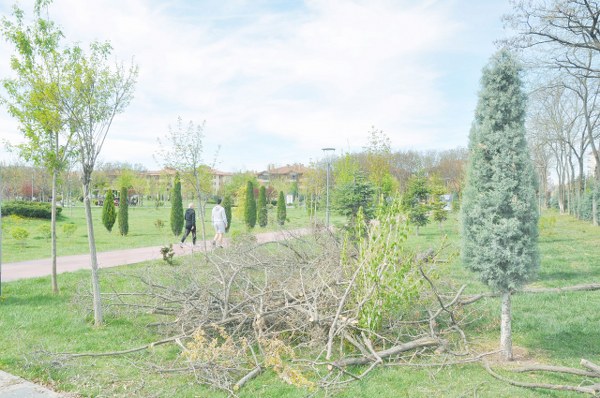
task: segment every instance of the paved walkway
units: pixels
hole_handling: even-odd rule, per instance
[[[99,252],[97,255],[99,268],[106,268],[137,263],[150,260],[161,259],[160,246],[155,246],[105,252]],[[52,259],[39,259],[12,263],[2,264],[1,272],[1,282],[5,282],[36,277],[51,276]],[[90,254],[81,255],[62,256],[57,258],[57,273],[71,272],[82,269],[90,269]],[[268,232],[256,234],[257,242],[264,242],[281,240],[292,235],[301,235],[309,233],[310,228],[287,231]],[[204,248],[203,241],[197,241],[195,246],[191,246],[191,239],[188,239],[183,248],[179,248],[179,243],[173,243],[173,249],[176,255],[183,255],[195,252],[203,252]],[[209,240],[206,246],[210,250],[211,246]],[[223,242],[227,246],[227,239]]]
[[[73,397],[74,395],[61,394],[0,370],[0,398],[60,398]],[[99,268],[105,268],[136,263],[149,260],[161,259],[160,246],[156,246],[97,253]],[[22,279],[47,276],[51,275],[51,259],[41,259],[12,263],[2,264],[1,283]],[[82,269],[90,269],[90,254],[57,257],[57,273],[71,272]],[[290,231],[279,231],[256,234],[257,242],[261,243],[282,240],[293,235],[297,236],[309,233],[309,228]],[[190,243],[184,244],[184,248],[180,248],[178,243],[172,245],[176,255],[185,255],[194,252],[203,252],[204,248],[203,241],[198,241],[195,247]],[[209,240],[206,245],[210,251],[211,246]],[[227,239],[223,243],[227,245]]]
[[[60,394],[49,389],[25,380],[19,377],[0,371],[0,398],[61,398],[72,397],[73,395]]]

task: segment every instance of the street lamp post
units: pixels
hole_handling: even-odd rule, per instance
[[[335,148],[331,148],[321,148],[325,155],[327,165],[326,174],[326,228],[329,228],[330,218],[329,192],[330,169],[331,163],[331,156],[335,150]]]

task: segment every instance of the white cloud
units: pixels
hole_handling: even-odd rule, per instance
[[[116,118],[101,157],[107,161],[130,159],[131,163],[143,163],[150,168],[158,167],[152,159],[158,137],[164,135],[179,115],[198,124],[206,119],[206,161],[210,160],[216,145],[222,145],[220,160],[223,168],[234,170],[242,168],[263,169],[269,163],[307,162],[320,156],[320,147],[329,146],[356,150],[363,146],[372,125],[388,133],[395,148],[431,149],[440,141],[440,135],[457,137],[463,129],[465,140],[453,145],[465,145],[468,127],[464,121],[471,118],[470,114],[453,125],[448,113],[450,105],[458,100],[439,86],[446,72],[435,55],[455,51],[468,51],[460,46],[468,27],[456,14],[457,10],[477,8],[467,1],[310,0],[300,7],[275,9],[262,2],[110,0],[89,1],[73,0],[54,0],[49,16],[61,25],[69,41],[110,40],[119,59],[127,61],[133,56],[140,70],[134,101],[124,114]],[[14,126],[7,128],[7,115],[0,112],[0,132],[4,138]],[[253,152],[248,152],[248,143],[261,139]],[[1,63],[0,73],[7,73],[6,61]],[[3,43],[0,50],[5,55],[10,49]],[[491,15],[479,15],[490,22]],[[475,86],[480,76],[472,76]],[[467,104],[475,101],[459,99]]]

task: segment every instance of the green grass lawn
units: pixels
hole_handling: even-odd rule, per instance
[[[94,205],[93,212],[94,232],[98,251],[105,251],[150,246],[155,246],[176,242],[181,238],[173,235],[170,229],[170,208],[164,207],[129,207],[129,234],[124,237],[119,234],[116,222],[111,233],[102,225],[101,216],[102,208]],[[50,257],[50,240],[48,236],[49,220],[16,218],[17,217],[2,217],[2,261],[6,263],[37,259]],[[57,224],[57,252],[59,256],[89,253],[84,207],[64,208]],[[287,215],[288,221],[284,228],[297,228],[306,226],[310,223],[305,208],[287,208]],[[256,226],[252,232],[257,233],[279,229],[280,227],[275,221],[276,209],[269,210],[269,224],[264,228]],[[234,236],[247,230],[243,222],[234,215],[230,231],[226,236]],[[214,235],[214,230],[210,220],[211,204],[206,208],[205,224],[206,238],[211,240]],[[25,228],[29,233],[29,237],[23,241],[19,241],[13,238],[11,231],[16,227]],[[74,224],[76,229],[71,235],[64,232],[64,224]],[[202,239],[202,231],[200,223],[200,214],[197,215],[198,240]],[[161,230],[155,225],[157,220],[162,220],[164,226]],[[333,221],[342,220],[337,216]],[[324,220],[324,215],[319,215],[320,219]],[[190,236],[187,241],[192,241]]]
[[[60,275],[61,295],[51,295],[48,277],[5,283],[0,301],[0,369],[68,391],[78,392],[84,396],[161,397],[221,397],[226,395],[197,385],[192,377],[174,373],[157,373],[146,364],[157,360],[167,367],[178,351],[172,347],[161,346],[147,352],[125,356],[61,360],[48,356],[46,352],[99,352],[125,349],[142,345],[156,340],[160,337],[146,325],[154,320],[150,315],[131,317],[112,312],[107,314],[105,327],[93,328],[90,313],[84,313],[76,302],[76,291],[89,288],[89,271],[79,271]],[[559,294],[516,294],[513,299],[513,342],[517,360],[577,367],[581,357],[600,364],[600,292],[574,292]],[[424,368],[392,366],[376,369],[367,378],[329,396],[348,397],[576,397],[575,393],[531,390],[510,386],[494,379],[478,364]],[[538,277],[530,286],[552,287],[594,282],[600,282],[600,259],[597,254],[600,243],[600,228],[549,211],[543,218],[540,241],[542,264]],[[439,274],[457,284],[467,284],[466,295],[486,290],[475,276],[461,267],[458,256],[459,240],[456,220],[449,220],[440,228],[433,224],[421,229],[419,236],[410,235],[409,244],[422,249],[436,245],[446,235],[445,262],[440,265]],[[480,352],[496,349],[499,341],[500,302],[498,298],[488,298],[474,305],[470,310],[477,310],[477,315],[465,330],[470,339],[471,348]],[[291,387],[278,380],[271,372],[266,372],[240,390],[240,397],[306,397],[310,392]],[[124,290],[135,281],[123,276],[123,272],[146,270],[173,272],[177,269],[158,261],[101,271],[102,291]],[[575,377],[522,374],[510,377],[529,382],[574,383]],[[157,218],[159,213],[149,211],[145,218],[150,221]]]

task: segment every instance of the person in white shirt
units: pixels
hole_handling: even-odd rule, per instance
[[[212,222],[216,232],[214,237],[212,241],[212,246],[215,247],[218,243],[219,247],[223,247],[222,245],[223,235],[225,232],[228,222],[225,210],[221,205],[221,198],[217,199],[217,204],[212,210]]]

